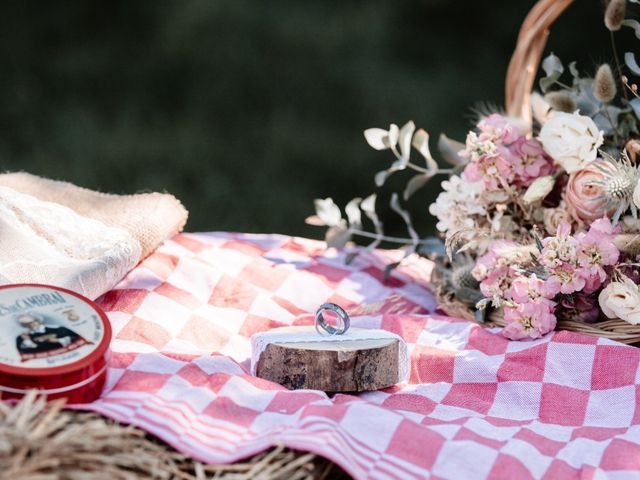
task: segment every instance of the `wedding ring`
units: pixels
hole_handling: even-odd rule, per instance
[[[315,318],[315,325],[316,331],[320,334],[328,333],[330,335],[340,335],[346,333],[350,326],[350,318],[344,309],[338,305],[333,303],[325,303],[318,308]],[[336,314],[339,321],[337,328],[327,323],[322,313],[329,310],[332,311]]]

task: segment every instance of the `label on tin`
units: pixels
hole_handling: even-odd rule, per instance
[[[31,286],[19,286],[0,290],[0,363],[22,368],[51,368],[70,364],[87,357],[95,350],[106,335],[103,321],[91,305],[68,293],[43,287]]]

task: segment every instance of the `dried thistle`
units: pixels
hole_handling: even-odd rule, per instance
[[[544,98],[547,102],[552,108],[554,110],[567,113],[573,113],[577,108],[576,103],[569,92],[562,90],[547,93]]]
[[[477,290],[479,286],[479,282],[473,277],[472,272],[475,266],[475,262],[469,257],[464,257],[466,258],[462,261],[453,262],[451,274],[451,286],[456,290],[469,289],[473,289]]]
[[[604,175],[604,179],[600,181],[592,181],[593,184],[599,186],[602,190],[602,195],[593,198],[594,202],[605,201],[604,211],[608,211],[615,208],[615,212],[612,218],[614,224],[618,222],[622,214],[630,209],[634,218],[637,218],[637,209],[633,199],[634,190],[640,179],[640,172],[631,161],[624,150],[621,154],[621,158],[617,160],[607,153],[603,151],[600,152],[606,161],[602,163],[598,163],[597,167]]]
[[[593,94],[601,103],[609,103],[616,97],[617,90],[612,71],[609,65],[605,63],[598,68],[593,85]]]
[[[620,30],[621,27],[626,15],[626,0],[611,0],[607,6],[604,17],[604,22],[607,29],[613,32]]]

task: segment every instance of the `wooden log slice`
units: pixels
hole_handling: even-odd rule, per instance
[[[391,338],[372,340],[352,340],[328,342],[275,343],[269,344],[260,356],[256,369],[257,376],[280,384],[289,389],[313,389],[328,392],[356,392],[381,389],[399,383],[399,340]]]

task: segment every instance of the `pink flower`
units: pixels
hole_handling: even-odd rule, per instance
[[[518,303],[525,303],[538,300],[545,299],[547,295],[544,288],[545,282],[534,274],[530,277],[521,276],[512,281],[511,295],[513,300]]]
[[[608,219],[605,218],[597,220],[586,234],[582,232],[576,236],[579,244],[577,251],[577,262],[580,267],[578,272],[585,280],[585,285],[584,289],[585,293],[592,293],[602,286],[607,277],[607,275],[603,267],[615,265],[618,261],[620,253],[613,241],[613,235],[616,230]]]
[[[553,171],[553,160],[545,153],[541,144],[537,139],[528,139],[525,137],[520,137],[509,147],[515,175],[516,182],[522,186],[528,186],[537,178],[547,175]]]
[[[478,128],[481,132],[480,136],[493,141],[508,144],[515,142],[517,138],[521,136],[518,127],[512,123],[505,117],[499,114],[495,113],[481,120],[478,124]]]
[[[485,279],[480,284],[480,289],[483,295],[488,298],[496,297],[506,298],[510,297],[511,284],[514,277],[514,273],[508,266],[504,266],[495,269],[489,273]]]
[[[555,328],[557,321],[553,313],[555,304],[552,302],[527,302],[519,305],[515,308],[504,308],[504,319],[508,322],[502,333],[506,337],[512,340],[520,340],[529,338],[534,339],[541,337]]]
[[[543,248],[539,260],[543,265],[550,269],[554,269],[566,263],[570,263],[574,265],[577,263],[576,254],[578,242],[575,238],[571,236],[571,225],[567,223],[563,222],[557,228],[556,236],[552,237],[548,237],[542,240]]]
[[[543,290],[547,298],[552,298],[559,293],[568,294],[578,291],[581,291],[585,286],[586,281],[583,276],[580,275],[579,271],[575,269],[570,265],[566,263],[550,271],[551,275],[545,282]]]
[[[483,155],[472,161],[467,165],[464,171],[465,176],[472,182],[482,181],[488,191],[493,191],[501,189],[505,183],[508,184],[512,177],[512,170],[511,163],[507,160],[508,151],[502,146],[496,153]],[[504,154],[506,150],[507,155]]]

